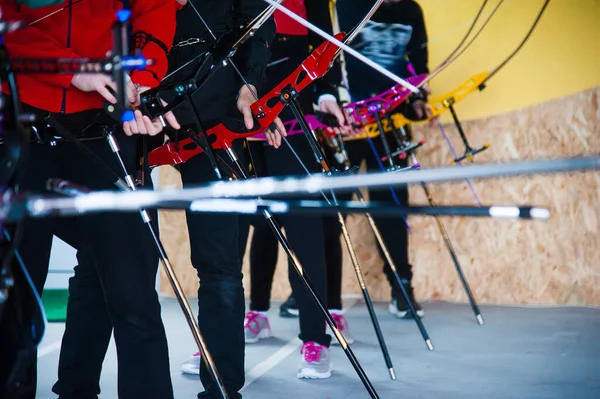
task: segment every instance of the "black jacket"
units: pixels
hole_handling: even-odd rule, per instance
[[[269,5],[261,0],[190,0],[218,39],[238,26],[249,22],[264,10]],[[180,67],[192,59],[197,55],[208,50],[215,41],[192,8],[189,4],[177,13],[177,27],[174,42],[174,46],[169,57],[169,73]],[[248,82],[259,88],[264,84],[264,75],[266,66],[270,58],[269,44],[273,41],[275,33],[275,24],[272,16],[252,38],[247,41],[238,51],[234,61]],[[191,75],[197,63],[177,73],[172,79],[176,79]],[[182,46],[187,40],[199,39],[198,43]]]
[[[177,12],[177,25],[173,47],[169,55],[169,71],[165,83],[188,81],[198,71],[202,57],[183,68],[189,61],[211,49],[216,42],[189,3]],[[241,119],[241,115],[237,109],[235,99],[243,83],[231,64],[218,69],[211,79],[199,89],[192,99],[203,127],[207,129],[227,118]],[[262,0],[190,0],[208,25],[218,40],[235,30],[240,26],[250,22],[269,6]],[[256,87],[260,96],[266,83],[265,70],[271,55],[269,47],[275,37],[275,24],[272,16],[249,40],[240,47],[233,59],[246,81]],[[175,114],[182,125],[189,125],[193,123],[193,117],[188,106],[183,106],[176,109]],[[209,62],[203,70],[205,74],[213,62]],[[168,102],[173,94],[162,96]]]
[[[333,31],[329,6],[329,2],[325,0],[305,0],[305,4],[307,11],[308,21],[332,36]],[[341,69],[338,58],[330,70],[324,78],[318,80],[315,84],[317,97],[323,94],[332,94],[338,97],[337,89],[342,80]],[[323,43],[324,39],[319,35],[309,30],[309,44],[312,50]]]

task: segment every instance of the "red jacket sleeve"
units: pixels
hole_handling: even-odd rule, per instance
[[[131,0],[132,16],[132,32],[134,41],[133,48],[142,48],[142,56],[155,62],[142,71],[137,71],[132,74],[132,81],[142,86],[157,87],[168,70],[167,54],[171,50],[176,28],[176,16],[177,2],[173,0]]]
[[[22,29],[18,30],[5,35],[4,39],[10,58],[81,58],[69,48],[33,25]],[[36,79],[48,85],[69,88],[74,75],[35,74]],[[7,21],[24,20],[24,18],[18,10],[16,3],[12,0],[0,0],[0,6],[2,13],[2,20]]]

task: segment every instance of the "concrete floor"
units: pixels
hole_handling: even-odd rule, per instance
[[[362,302],[351,302],[346,314],[356,341],[352,348],[382,399],[438,399],[505,399],[599,399],[600,393],[600,308],[545,308],[481,306],[486,325],[481,328],[477,325],[469,306],[444,303],[425,303],[426,318],[422,319],[436,349],[428,352],[414,321],[397,320],[387,312],[387,304],[375,304],[379,320],[398,378],[395,382],[390,380],[366,309]],[[247,347],[245,399],[361,399],[369,397],[342,350],[337,346],[333,347],[334,374],[329,380],[299,380],[294,377],[299,359],[300,342],[297,338],[297,320],[278,318],[278,304],[274,304],[270,318],[275,337]],[[166,298],[163,302],[163,313],[170,346],[172,375],[176,398],[195,398],[202,386],[196,378],[181,375],[178,364],[195,351],[193,339],[175,300]],[[52,323],[40,349],[38,399],[57,398],[50,391],[55,380],[63,324]],[[104,367],[102,379],[103,398],[116,398],[117,367],[114,346],[111,346]]]

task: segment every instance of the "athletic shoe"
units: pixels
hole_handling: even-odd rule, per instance
[[[393,298],[389,305],[388,309],[390,313],[394,314],[397,318],[404,319],[409,319],[413,318],[412,313],[404,296],[405,295],[401,295]],[[412,303],[419,317],[424,317],[424,311],[421,305],[415,300],[412,288],[407,287],[407,292]]]
[[[245,343],[257,343],[261,339],[269,338],[271,335],[271,330],[269,321],[267,316],[257,312],[251,311],[246,313],[244,329],[245,335]]]
[[[335,313],[331,312],[331,315],[337,327],[345,338],[349,345],[350,344],[354,343],[354,339],[350,332],[348,322],[346,318],[343,314],[339,313]],[[339,345],[339,342],[335,336],[333,336],[332,340],[332,344]],[[333,335],[334,335],[329,326],[328,327],[328,331]]]
[[[305,342],[301,349],[302,359],[298,368],[297,377],[301,379],[323,379],[331,377],[332,369],[331,359],[329,350],[326,346],[320,345],[313,341]]]
[[[280,307],[280,311],[279,316],[285,318],[295,318],[299,316],[299,313],[295,298],[291,294],[286,301]]]
[[[181,364],[180,369],[182,373],[187,374],[195,375],[199,375],[200,364],[201,360],[201,356],[200,352],[198,352],[191,356],[188,360],[187,360]]]

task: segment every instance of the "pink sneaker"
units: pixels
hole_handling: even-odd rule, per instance
[[[261,339],[269,338],[271,335],[271,330],[269,321],[267,316],[261,314],[253,311],[246,312],[245,326],[244,324],[245,342],[248,343],[257,343]]]
[[[346,318],[343,314],[335,312],[337,313],[331,313],[333,319],[337,327],[345,338],[349,345],[355,342],[350,332],[348,322]],[[333,337],[332,344],[339,345],[339,342],[332,332]]]
[[[298,368],[297,377],[301,379],[324,379],[330,377],[333,370],[331,362],[330,351],[326,346],[320,345],[313,341],[305,342],[301,349],[302,359]]]

